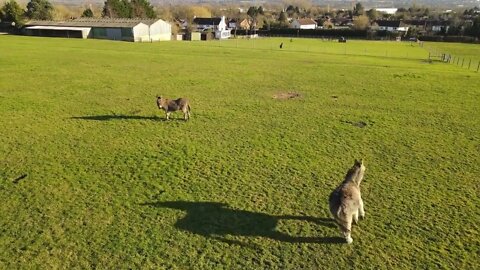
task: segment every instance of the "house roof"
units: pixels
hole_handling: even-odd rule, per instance
[[[159,20],[147,19],[128,19],[124,18],[114,19],[98,19],[82,18],[77,19],[62,21],[49,21],[33,20],[26,23],[26,26],[32,26],[36,25],[43,26],[52,26],[75,27],[110,27],[114,28],[129,27],[133,27],[137,25],[142,23],[148,25],[152,24]]]
[[[155,19],[129,18],[109,18],[105,19],[87,18],[77,18],[79,19],[74,19],[75,22],[84,23],[126,23],[124,24],[133,23],[131,24],[138,23],[142,23],[147,25],[151,25],[157,22],[162,19]]]
[[[315,24],[316,26],[317,22],[312,19],[308,18],[304,18],[302,19],[297,19],[296,21],[301,25],[310,25]]]
[[[427,21],[423,20],[410,20],[406,21],[407,24],[415,26],[423,26],[427,24]]]
[[[219,25],[220,21],[221,23],[221,19],[220,17],[210,18],[204,18],[196,17],[198,18],[194,18],[193,22],[194,24],[203,25]]]
[[[379,25],[377,26],[390,27],[398,27],[405,26],[405,25],[402,21],[396,20],[378,20],[375,22]]]
[[[25,29],[35,30],[39,29],[40,30],[64,30],[81,31],[87,31],[91,29],[90,27],[74,27],[56,26],[27,26],[29,27],[25,27]]]

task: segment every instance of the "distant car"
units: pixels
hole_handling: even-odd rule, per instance
[[[338,40],[338,42],[342,43],[346,43],[346,38],[344,37],[340,37]]]

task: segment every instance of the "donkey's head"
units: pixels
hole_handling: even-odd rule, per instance
[[[163,105],[164,103],[164,98],[161,97],[163,96],[158,96],[157,94],[157,105],[159,109],[161,109],[165,106]]]
[[[352,181],[356,183],[359,187],[362,180],[366,169],[363,163],[363,162],[362,158],[359,162],[359,160],[355,160],[354,164],[350,170],[348,171],[346,176],[345,181]]]
[[[354,167],[357,172],[357,176],[354,180],[359,187],[360,185],[360,184],[363,179],[364,173],[366,169],[365,165],[364,167],[363,159],[359,159],[361,160],[355,160]]]

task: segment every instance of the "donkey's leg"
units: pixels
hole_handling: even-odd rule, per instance
[[[359,206],[358,213],[359,215],[362,219],[365,218],[365,213],[363,200],[360,198],[359,202]]]
[[[343,212],[339,216],[335,218],[336,222],[348,244],[352,243],[353,241],[353,239],[351,237],[351,230],[353,215],[351,214],[347,214]]]
[[[188,114],[188,110],[185,110],[184,108],[183,112],[184,116],[184,119],[186,122],[189,118]]]
[[[349,244],[353,242],[353,240],[351,236],[351,230],[352,220],[352,216],[351,216],[344,222],[346,223],[342,224],[343,233],[347,243]]]
[[[169,120],[170,114],[172,112],[166,112],[166,119]]]
[[[353,216],[353,222],[356,224],[358,224],[359,212],[359,210],[355,210],[357,211],[354,211],[352,218]]]

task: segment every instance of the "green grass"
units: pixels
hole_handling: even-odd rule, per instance
[[[440,58],[444,54],[451,56],[450,64],[455,65],[460,68],[466,69],[472,71],[480,72],[480,45],[478,44],[447,43],[441,42],[429,42],[424,44],[425,49],[426,49],[432,53],[433,59],[437,57]]]
[[[458,57],[466,58],[478,61],[480,60],[480,44],[469,44],[457,43],[435,42],[428,42],[425,43],[427,47],[432,48],[438,51],[454,55]]]
[[[418,48],[417,44],[410,42],[404,42],[395,44],[389,41],[388,42],[380,41],[375,42],[356,40],[348,40],[347,43],[340,43],[336,40],[320,39],[288,38],[262,38],[260,39],[246,39],[248,40],[237,39],[199,43],[198,45],[202,45],[208,47],[223,47],[241,49],[273,50],[277,51],[280,50],[280,44],[283,44],[281,51],[296,52],[304,52],[312,54],[323,53],[323,54],[354,55],[374,56],[412,59],[423,58],[428,58],[428,53]]]
[[[77,40],[0,36],[0,268],[59,268],[286,269],[479,269],[479,233],[480,115],[479,74],[439,62],[427,63],[428,52],[407,43],[350,41],[345,44],[312,40],[265,39],[253,41],[199,42],[170,42],[145,44],[92,40]],[[338,244],[339,231],[329,219],[327,197],[341,181],[355,158],[364,158],[367,169],[362,188],[367,218],[353,228],[353,245]],[[163,121],[163,115],[155,106],[156,93],[171,97],[185,96],[191,99],[192,121]],[[271,97],[278,92],[299,92],[302,98],[277,101]],[[286,43],[284,51],[276,47],[281,41]],[[366,47],[373,55],[361,55]],[[367,124],[362,128],[355,126],[359,121]]]

